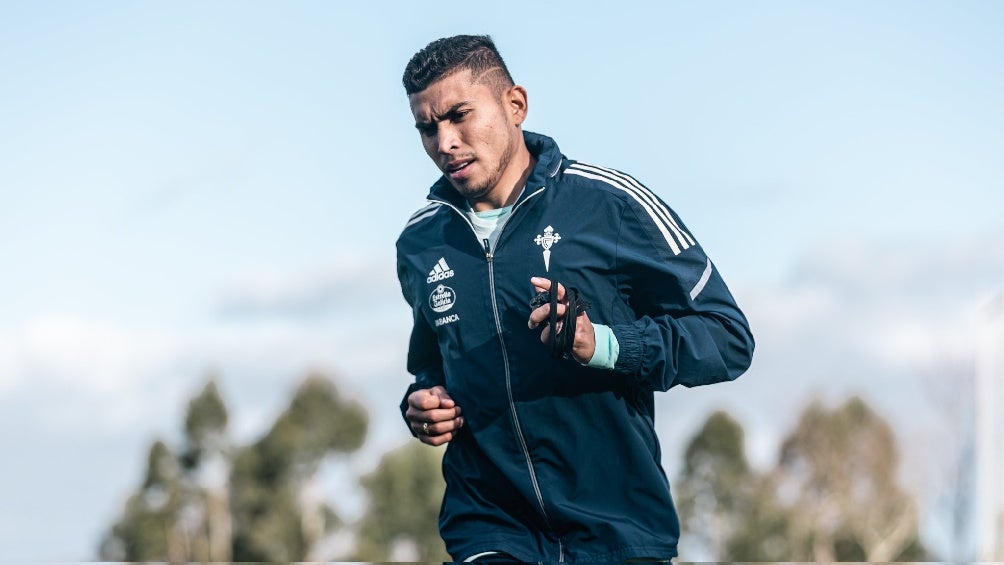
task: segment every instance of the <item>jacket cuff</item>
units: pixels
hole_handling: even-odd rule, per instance
[[[644,343],[639,329],[633,324],[609,326],[619,346],[619,352],[613,370],[618,373],[633,376],[638,374],[642,365],[644,354]]]
[[[406,391],[400,405],[401,414],[408,430],[414,437],[418,437],[412,428],[405,414],[408,408],[408,396],[415,391],[423,388],[427,388],[417,382],[412,382]]]
[[[619,353],[619,344],[611,329],[607,326],[603,324],[593,323],[594,337],[594,342],[595,346],[593,355],[587,362],[582,364],[587,367],[605,369],[610,370],[614,369]]]

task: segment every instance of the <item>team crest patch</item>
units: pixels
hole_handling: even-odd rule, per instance
[[[429,304],[434,312],[441,313],[448,311],[454,306],[457,296],[455,291],[451,288],[444,285],[440,284],[431,292],[429,299]]]
[[[549,261],[551,253],[550,248],[561,239],[560,234],[554,232],[554,228],[552,226],[548,225],[544,230],[543,234],[538,234],[533,241],[538,245],[543,247],[543,257],[545,265],[545,271],[549,271]]]

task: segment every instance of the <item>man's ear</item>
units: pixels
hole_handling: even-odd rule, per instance
[[[527,92],[525,88],[519,85],[514,85],[506,90],[504,94],[504,100],[505,106],[511,117],[513,124],[518,127],[525,121],[528,110],[528,103]]]

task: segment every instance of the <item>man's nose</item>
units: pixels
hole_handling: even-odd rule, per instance
[[[443,154],[449,154],[456,150],[459,146],[459,136],[455,127],[451,124],[445,123],[441,123],[439,127],[438,136],[438,151]]]

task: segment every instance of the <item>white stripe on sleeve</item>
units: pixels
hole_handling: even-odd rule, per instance
[[[692,301],[701,293],[709,280],[712,273],[712,263],[708,257],[706,267],[700,279],[690,292],[690,297]]]
[[[478,559],[493,555],[497,555],[501,553],[498,551],[488,551],[480,553],[471,556],[463,560],[464,563],[470,562],[474,562]]]
[[[670,234],[665,223],[653,209],[650,205],[643,200],[637,193],[629,189],[619,182],[612,181],[609,177],[596,174],[582,170],[574,165],[566,169],[565,174],[573,174],[587,178],[602,181],[630,195],[650,216],[670,247],[674,254],[677,255],[682,251],[674,236]]]
[[[678,239],[685,250],[696,243],[693,238],[683,229],[678,224],[672,214],[660,200],[657,196],[631,176],[609,168],[577,162],[576,166],[580,166],[620,181],[627,184],[625,186],[633,189],[652,206]]]
[[[440,203],[432,203],[413,214],[405,226],[406,228],[435,214],[438,210]]]

